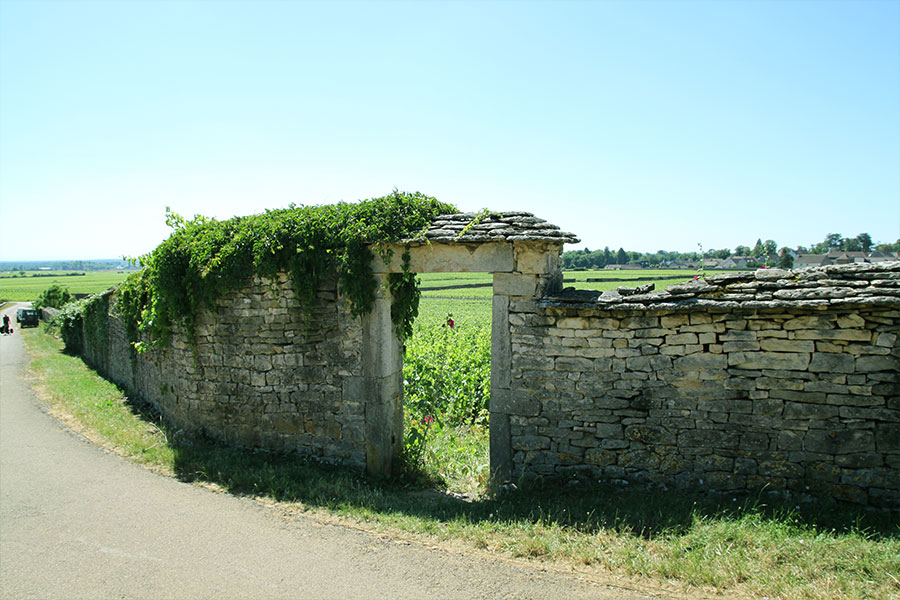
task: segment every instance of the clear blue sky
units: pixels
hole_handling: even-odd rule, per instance
[[[579,235],[587,246],[644,251],[752,246],[758,237],[789,246],[819,242],[831,231],[850,237],[867,231],[877,243],[900,239],[900,1],[534,2],[397,2],[0,0],[0,260],[111,258],[148,252],[167,236],[165,210],[225,218],[296,204],[319,204],[384,195],[394,189],[427,193],[465,209],[528,210]]]

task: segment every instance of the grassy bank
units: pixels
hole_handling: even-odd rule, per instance
[[[559,481],[489,492],[477,475],[465,485],[466,473],[453,477],[454,486],[468,486],[468,498],[423,488],[413,476],[390,481],[370,480],[357,472],[331,468],[300,459],[226,447],[204,440],[175,440],[151,415],[145,415],[112,385],[99,378],[78,359],[61,353],[60,344],[41,330],[24,331],[41,396],[52,405],[53,411],[97,442],[154,469],[186,480],[212,484],[229,492],[258,498],[288,511],[297,511],[399,536],[523,558],[574,569],[598,578],[621,577],[672,595],[680,591],[697,597],[724,596],[815,599],[888,599],[900,597],[900,527],[895,515],[830,504],[793,506],[756,498],[713,498],[603,486],[588,480]],[[477,443],[453,441],[454,430],[447,427],[442,436],[453,452]],[[446,454],[436,443],[430,451]]]

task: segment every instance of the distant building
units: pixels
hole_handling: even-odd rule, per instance
[[[728,269],[743,269],[748,268],[749,262],[753,260],[751,257],[735,255],[723,260],[719,265],[719,268]]]
[[[874,251],[868,255],[869,262],[874,263],[893,261],[898,260],[898,256],[894,253],[888,252]]]
[[[800,254],[794,259],[793,268],[802,268],[820,266],[824,264],[828,264],[826,255],[804,254]]]
[[[869,262],[867,259],[866,253],[859,251],[854,251],[852,252],[830,252],[825,256],[831,261],[827,264],[840,264],[863,263]]]
[[[837,264],[868,263],[873,263],[899,260],[897,256],[892,253],[876,251],[868,254],[856,251],[850,252],[841,252],[835,251],[824,255],[806,254],[801,254],[796,257],[794,261],[794,268],[801,268],[832,265]]]

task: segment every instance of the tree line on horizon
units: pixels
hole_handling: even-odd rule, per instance
[[[94,260],[60,260],[38,261],[0,261],[0,272],[20,272],[45,270],[58,271],[78,271],[82,272],[127,269],[134,268],[123,259],[96,259]]]
[[[703,259],[727,259],[731,257],[748,257],[758,266],[776,266],[790,269],[793,265],[794,254],[817,254],[822,255],[834,252],[862,252],[869,253],[876,250],[883,252],[900,252],[900,238],[894,243],[875,244],[868,233],[861,233],[854,237],[845,237],[836,233],[829,233],[823,241],[809,246],[781,247],[772,239],[763,241],[760,237],[754,246],[739,245],[733,249],[711,249],[692,252],[683,252],[660,250],[654,253],[644,253],[619,249],[614,251],[607,247],[601,250],[586,249],[569,251],[562,253],[563,269],[601,269],[609,265],[639,265],[646,268],[652,268],[675,263],[697,262]]]
[[[587,249],[567,251],[562,254],[563,269],[600,269],[613,264],[630,264],[651,268],[678,262],[696,262],[702,259],[726,259],[733,256],[751,257],[760,266],[778,266],[790,269],[793,265],[792,251],[798,254],[827,254],[831,252],[852,252],[859,251],[868,253],[874,250],[885,252],[900,252],[900,239],[893,243],[875,244],[868,233],[861,233],[854,237],[845,237],[836,233],[829,233],[823,241],[809,246],[799,246],[795,248],[781,247],[773,240],[758,239],[753,248],[740,244],[733,249],[711,249],[692,252],[683,252],[660,250],[654,253],[644,253],[619,249],[615,251],[608,247],[592,251]],[[18,272],[35,271],[48,268],[54,271],[94,271],[116,269],[133,269],[132,265],[126,265],[122,259],[95,260],[35,261],[0,261],[0,272]]]

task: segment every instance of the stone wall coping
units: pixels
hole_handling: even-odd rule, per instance
[[[640,310],[665,311],[694,310],[731,311],[743,309],[765,309],[845,307],[859,305],[900,306],[900,261],[874,263],[864,263],[811,267],[797,270],[761,269],[755,271],[719,273],[701,277],[655,292],[653,283],[637,287],[621,287],[603,292],[577,289],[570,287],[557,294],[545,297],[539,304],[545,308],[572,308],[602,310]]]
[[[514,211],[505,212],[475,213],[460,213],[439,215],[432,220],[432,225],[417,235],[402,241],[407,242],[425,241],[432,242],[450,242],[463,243],[504,241],[508,242],[525,241],[545,241],[563,243],[577,243],[581,241],[572,233],[561,231],[559,227],[539,218],[528,212]]]

